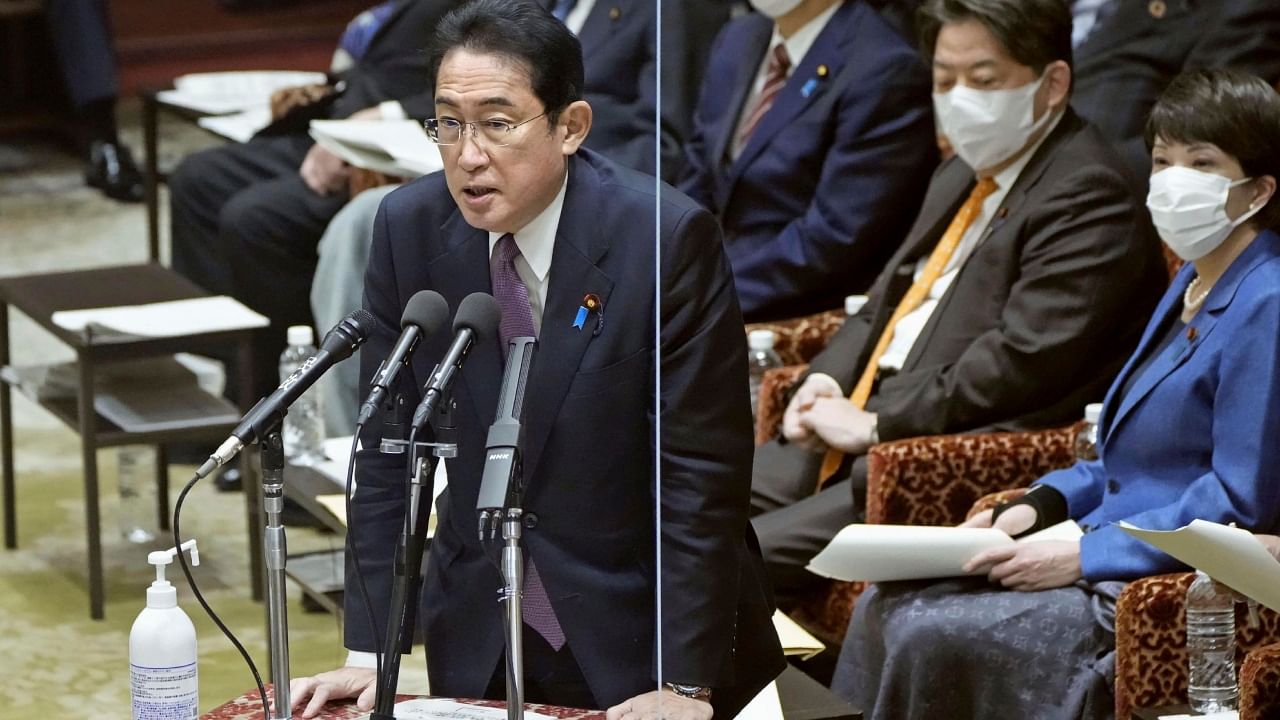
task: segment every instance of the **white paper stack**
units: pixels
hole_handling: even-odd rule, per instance
[[[429,138],[420,124],[413,120],[384,121],[380,120],[313,120],[310,125],[310,134],[316,142],[354,166],[394,176],[412,178],[443,170],[443,163],[438,148]]]
[[[141,337],[173,337],[263,327],[269,324],[269,319],[232,298],[225,296],[208,296],[199,298],[134,305],[60,311],[53,313],[51,320],[58,326],[74,332],[82,331],[91,324],[103,331]]]
[[[226,114],[267,107],[271,96],[275,91],[286,88],[326,82],[326,77],[323,73],[290,71],[244,71],[240,72],[219,72],[190,74],[178,77],[174,82],[174,89],[160,92],[156,95],[162,102],[209,114]]]

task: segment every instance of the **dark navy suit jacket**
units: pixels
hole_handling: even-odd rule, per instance
[[[865,291],[911,227],[937,159],[932,117],[929,73],[913,49],[863,0],[848,0],[836,11],[792,75],[736,162],[729,159],[741,110],[751,99],[753,85],[773,32],[772,20],[753,13],[731,21],[717,38],[695,115],[695,129],[686,154],[688,167],[678,187],[719,217],[744,314],[749,321],[788,317],[841,306],[845,295]]]
[[[569,160],[567,191],[556,237],[538,351],[528,383],[524,415],[525,510],[534,520],[523,536],[573,653],[601,708],[656,688],[656,573],[662,574],[663,680],[713,687],[716,716],[730,717],[784,668],[771,620],[772,601],[748,515],[752,441],[742,321],[713,217],[667,185],[658,196],[656,181],[583,149]],[[493,420],[503,368],[496,336],[479,340],[455,385],[458,456],[448,461],[448,481],[426,575],[423,600],[430,686],[436,695],[481,697],[497,667],[503,644],[498,572],[477,541],[475,509],[488,428]],[[379,322],[361,357],[365,384],[399,335],[401,311],[414,293],[427,288],[441,293],[454,310],[470,292],[490,292],[487,233],[467,226],[438,172],[389,194],[378,213],[365,287],[366,305]],[[404,507],[404,457],[361,451],[351,530],[376,611],[385,618],[388,579]],[[446,331],[423,341],[400,385],[410,407],[451,339]],[[364,608],[353,585],[347,596],[345,644],[354,650],[374,650]],[[661,324],[655,341],[655,202],[661,202]],[[599,297],[604,309],[575,328],[574,319],[588,292]],[[661,507],[661,563],[656,563],[655,506]],[[376,427],[363,436],[364,448],[377,448]],[[661,456],[660,484],[655,485],[655,441]],[[660,390],[655,385],[655,363],[661,358]]]
[[[1280,530],[1280,487],[1274,479],[1280,463],[1280,237],[1268,230],[1254,240],[1214,285],[1188,329],[1160,352],[1124,395],[1119,392],[1142,359],[1155,349],[1168,322],[1181,312],[1183,293],[1196,271],[1189,262],[1176,277],[1157,308],[1136,351],[1108,392],[1100,425],[1099,460],[1052,473],[1040,481],[1065,495],[1070,516],[1091,530],[1081,539],[1081,565],[1086,580],[1124,580],[1181,569],[1179,562],[1121,530],[1114,522],[1125,520],[1145,529],[1174,530],[1199,518],[1261,532]]]

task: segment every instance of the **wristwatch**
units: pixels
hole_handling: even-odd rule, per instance
[[[707,702],[710,702],[712,690],[707,687],[667,682],[664,686],[676,694],[684,697]]]

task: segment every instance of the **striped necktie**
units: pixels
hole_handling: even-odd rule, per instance
[[[503,312],[498,333],[505,358],[511,339],[518,337],[536,337],[528,290],[515,269],[514,261],[521,254],[512,234],[504,234],[495,245],[490,268],[493,294]],[[524,586],[522,600],[523,621],[536,631],[557,651],[563,647],[566,640],[532,557],[528,557],[525,563]]]
[[[779,42],[771,51],[765,82],[753,101],[750,112],[742,120],[735,146],[738,153],[745,147],[764,116],[772,106],[786,83],[791,63],[784,43]]]
[[[974,187],[969,197],[957,213],[927,261],[924,270],[899,303],[883,331],[849,399],[858,409],[864,409],[869,398],[879,369],[878,364],[893,338],[896,326],[903,317],[918,307],[926,299],[933,284],[942,274],[964,235],[980,213],[983,203],[999,187],[992,178],[983,178]],[[827,451],[819,472],[818,483],[819,488],[833,476],[842,464],[845,453],[837,449],[832,448]]]

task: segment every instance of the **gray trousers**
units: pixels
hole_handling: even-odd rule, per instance
[[[364,276],[369,256],[375,216],[382,199],[399,185],[388,185],[367,190],[354,198],[330,221],[317,247],[318,259],[310,294],[312,312],[320,332],[326,331],[363,303]],[[361,401],[359,383],[359,361],[358,355],[332,368],[318,383],[328,437],[338,437],[352,434],[358,405]]]

